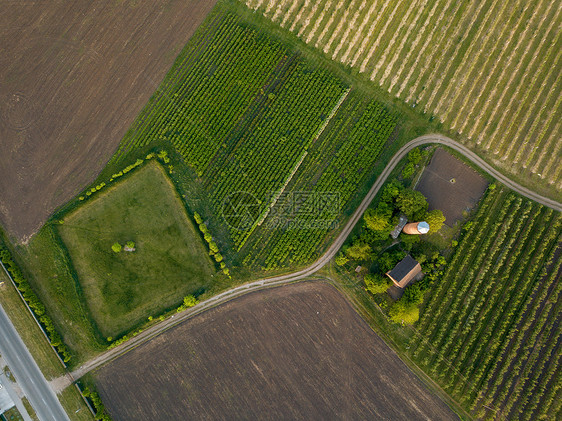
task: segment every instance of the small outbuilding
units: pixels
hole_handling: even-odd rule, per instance
[[[420,263],[418,262],[409,255],[405,255],[407,256],[399,262],[392,270],[387,272],[386,274],[393,282],[396,286],[403,289],[414,279],[422,272]]]

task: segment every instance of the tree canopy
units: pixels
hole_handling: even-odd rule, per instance
[[[430,228],[430,232],[437,232],[443,225],[446,219],[441,210],[439,210],[435,209],[426,213],[424,220],[429,224]]]
[[[387,206],[379,206],[376,210],[368,209],[365,214],[364,218],[367,228],[376,231],[385,231],[391,229],[392,210]]]
[[[345,252],[348,257],[355,260],[367,260],[370,256],[372,250],[371,246],[365,243],[356,243],[346,248]]]
[[[403,322],[407,324],[413,324],[418,321],[419,317],[419,309],[417,305],[412,303],[408,303],[404,300],[400,300],[391,307],[389,311],[389,315],[392,321],[399,323]]]
[[[373,294],[378,294],[383,293],[387,290],[390,285],[390,280],[385,276],[378,274],[374,274],[370,273],[365,276],[364,280],[365,284],[365,289]]]
[[[426,199],[423,194],[417,191],[410,189],[403,189],[397,197],[396,202],[398,209],[402,212],[411,220],[415,220],[423,218],[426,212],[428,205]]]

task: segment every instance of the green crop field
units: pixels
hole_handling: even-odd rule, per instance
[[[468,224],[442,278],[430,292],[429,298],[422,308],[420,320],[416,326],[417,334],[408,351],[416,362],[444,386],[445,390],[479,418],[493,419],[497,416],[507,419],[559,419],[562,401],[560,361],[561,319],[562,229],[562,214],[515,195],[502,188],[497,188],[488,193],[472,222]]]
[[[380,103],[357,92],[331,72],[312,64],[297,52],[291,51],[267,34],[242,23],[240,17],[218,8],[188,43],[155,94],[129,130],[112,162],[116,164],[153,144],[173,146],[195,173],[204,189],[213,214],[220,217],[229,203],[231,214],[239,211],[238,193],[243,192],[246,201],[241,206],[252,207],[247,224],[241,227],[231,221],[228,225],[230,241],[246,266],[272,269],[310,262],[321,250],[327,235],[335,226],[329,223],[349,206],[359,186],[372,176],[375,162],[397,126],[398,117]],[[289,197],[294,202],[296,192],[300,193],[299,212],[283,215],[283,221],[279,222],[279,205]],[[338,196],[332,202],[321,207],[318,202],[334,193]],[[238,222],[248,215],[236,215]],[[315,210],[306,213],[303,208]]]
[[[76,200],[74,205],[60,214],[35,235],[28,246],[20,251],[19,256],[27,261],[26,268],[34,274],[28,278],[64,340],[78,359],[93,356],[114,340],[147,322],[148,316],[158,316],[178,306],[186,295],[200,295],[213,286],[217,271],[208,254],[200,233],[195,229],[175,189],[160,164],[147,160],[143,166],[115,181],[83,202]],[[111,248],[116,242],[123,246],[130,241],[134,242],[135,251],[129,252],[123,249],[117,253]]]
[[[305,42],[320,49],[329,57],[355,69],[390,93],[425,113],[435,115],[454,136],[459,138],[493,163],[529,185],[540,186],[552,195],[558,195],[562,185],[560,161],[562,157],[560,121],[562,116],[560,79],[562,42],[561,36],[562,10],[556,0],[529,2],[514,0],[499,2],[490,0],[475,2],[444,0],[397,1],[333,0],[314,1],[260,0],[244,0],[249,7],[296,34]]]
[[[176,195],[173,187],[158,164],[149,163],[125,180],[96,197],[65,217],[58,230],[74,266],[89,309],[101,333],[106,337],[117,337],[145,319],[147,314],[154,315],[177,304],[184,296],[205,288],[211,280],[214,269],[199,235],[188,218],[182,203]],[[111,247],[116,241],[122,245],[129,241],[135,242],[135,252],[114,252]]]

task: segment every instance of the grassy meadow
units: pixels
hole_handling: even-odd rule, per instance
[[[176,304],[183,296],[200,292],[211,282],[214,268],[198,233],[187,216],[184,206],[176,194],[173,186],[159,165],[150,163],[139,170],[123,183],[119,183],[65,217],[58,229],[76,271],[92,316],[103,335],[111,337],[118,336],[150,315],[155,315]],[[135,252],[121,250],[118,254],[111,249],[115,241],[122,245],[129,241],[135,242]]]

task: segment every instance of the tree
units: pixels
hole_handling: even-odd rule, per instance
[[[411,162],[407,164],[406,165],[402,171],[402,177],[405,179],[407,179],[413,176],[415,172],[415,167],[413,163]]]
[[[340,252],[336,257],[335,259],[335,263],[339,266],[342,266],[346,264],[349,260],[344,254]]]
[[[370,273],[365,276],[364,281],[366,286],[365,289],[373,294],[378,294],[383,293],[387,290],[390,285],[390,280],[385,276],[378,274],[374,274]]]
[[[216,253],[214,256],[216,262],[218,263],[222,261],[223,260],[223,256],[219,253]]]
[[[197,224],[199,225],[203,223],[203,221],[200,215],[196,212],[194,212],[194,218]]]
[[[413,324],[418,321],[419,317],[419,308],[414,304],[405,302],[404,300],[400,300],[391,307],[389,311],[389,315],[392,321],[399,323],[403,322],[407,324]]]
[[[408,161],[414,165],[416,165],[421,161],[422,157],[422,153],[419,148],[415,148],[408,153]]]
[[[355,260],[367,260],[370,256],[371,251],[372,251],[371,247],[367,244],[363,243],[356,243],[346,248],[345,252],[348,257]]]
[[[379,269],[380,267],[381,272],[386,272],[390,270],[401,260],[405,257],[406,253],[399,251],[395,251],[393,252],[386,252],[380,255],[378,259]]]
[[[446,219],[441,210],[436,209],[426,213],[424,220],[429,224],[430,228],[430,232],[437,232],[443,225]]]
[[[396,199],[396,203],[400,211],[404,213],[409,219],[420,219],[424,216],[428,206],[427,202],[424,196],[420,192],[410,189],[403,189],[400,193]]]
[[[387,203],[393,203],[395,199],[399,196],[400,193],[403,188],[402,184],[396,180],[392,180],[391,182],[386,184],[381,195],[381,201]]]
[[[126,244],[127,247],[131,249],[133,249],[135,247],[135,243],[132,241],[128,241]]]
[[[214,253],[218,253],[219,250],[218,247],[214,241],[210,241],[209,244],[209,249]]]
[[[409,304],[415,304],[417,305],[422,303],[423,299],[424,291],[421,287],[419,282],[407,286],[401,299],[402,300]]]
[[[192,295],[187,295],[189,296],[184,297],[183,304],[186,307],[184,308],[189,308],[195,306],[199,302],[197,298],[196,297]]]
[[[368,209],[365,214],[364,218],[367,228],[368,228],[374,231],[385,231],[391,229],[391,223],[392,213],[388,206],[379,206],[376,210]]]
[[[111,246],[112,250],[116,253],[118,253],[122,250],[122,246],[117,242],[115,243]]]

